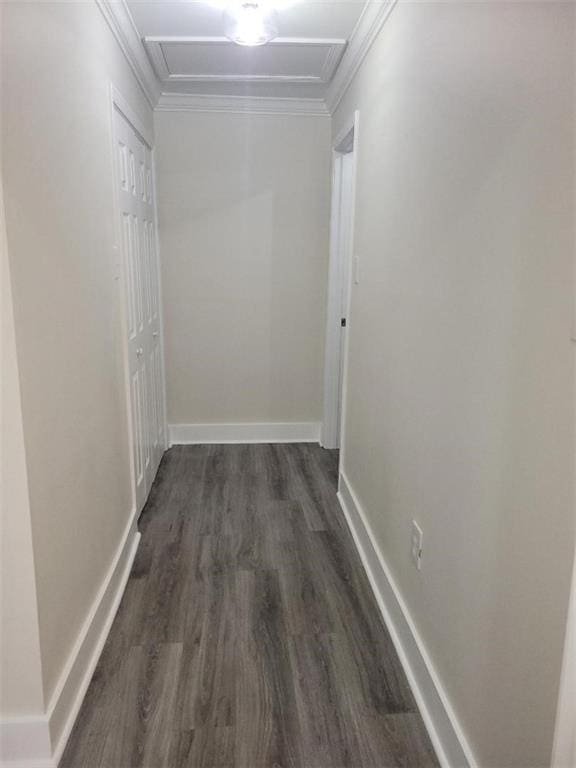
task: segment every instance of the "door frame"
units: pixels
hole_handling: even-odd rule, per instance
[[[325,448],[341,448],[343,444],[347,375],[348,344],[350,324],[351,287],[353,282],[352,269],[354,248],[357,163],[359,143],[359,128],[360,112],[356,110],[332,141],[332,183],[330,229],[329,272],[327,306],[327,319],[325,348],[322,444]],[[340,202],[342,190],[342,156],[353,151],[352,184],[350,199],[350,228],[347,253],[342,251],[340,240],[341,225],[340,218]],[[342,296],[346,275],[348,275],[348,288],[345,303],[347,325],[343,346],[341,342],[340,322],[342,306]]]
[[[113,248],[114,260],[113,269],[114,279],[117,283],[120,310],[121,346],[127,414],[126,426],[128,433],[128,440],[133,511],[137,511],[136,470],[134,459],[132,404],[130,385],[130,362],[127,338],[127,320],[126,287],[124,283],[122,244],[122,236],[119,213],[120,207],[120,193],[115,131],[115,113],[119,112],[135,131],[150,150],[151,155],[155,240],[158,268],[158,310],[159,314],[162,418],[163,422],[163,450],[166,450],[168,441],[165,372],[164,326],[162,281],[160,265],[160,250],[158,224],[157,193],[154,137],[131,104],[121,93],[114,84],[110,83],[109,113],[113,179],[113,218],[114,244]]]
[[[575,541],[571,583],[565,634],[560,682],[557,705],[552,756],[552,768],[572,768],[576,762],[576,541]],[[574,251],[572,265],[572,326],[570,335],[572,352],[573,369],[576,373],[576,253]],[[573,385],[572,395],[573,413],[573,426],[576,430],[576,389]],[[573,469],[576,470],[576,453],[573,457]]]
[[[570,600],[567,619],[565,641],[559,695],[556,718],[552,760],[552,768],[573,768],[576,757],[576,554],[575,552]]]

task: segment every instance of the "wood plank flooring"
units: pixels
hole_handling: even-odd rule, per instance
[[[61,763],[61,768],[383,768],[428,768],[438,763],[336,499],[337,454],[311,444],[286,445],[239,445],[175,446],[166,453],[140,522],[141,542],[122,602]]]

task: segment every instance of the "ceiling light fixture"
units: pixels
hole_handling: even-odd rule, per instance
[[[246,46],[258,46],[266,44],[276,37],[278,33],[277,22],[277,15],[274,9],[258,0],[243,0],[239,2],[235,2],[229,5],[224,12],[224,28],[226,37],[239,45]]]

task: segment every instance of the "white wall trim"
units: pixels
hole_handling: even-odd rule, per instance
[[[153,150],[154,144],[154,138],[144,123],[128,101],[115,86],[112,82],[110,85],[110,96],[112,104],[112,109],[116,108],[121,112],[147,145],[149,149]],[[115,149],[114,140],[113,136],[113,149]],[[112,136],[113,134],[113,125],[112,127]]]
[[[130,67],[142,89],[152,109],[156,106],[160,95],[160,88],[159,83],[148,57],[125,0],[95,0],[119,45]]]
[[[366,516],[345,474],[340,473],[338,498],[349,526],[385,623],[389,631],[436,752],[442,768],[478,768],[479,763],[474,755],[424,644],[386,562],[379,548]]]
[[[368,0],[362,13],[350,37],[348,45],[337,70],[327,90],[326,99],[328,110],[333,114],[347,90],[366,55],[396,4],[398,0]]]
[[[169,425],[169,433],[170,445],[181,444],[238,443],[279,443],[302,442],[318,442],[320,435],[320,423],[314,422],[259,423],[253,423],[173,424]]]
[[[234,96],[220,96],[204,94],[162,93],[155,111],[198,112],[224,112],[241,114],[286,115],[305,115],[329,117],[329,113],[323,98],[277,98]]]
[[[45,714],[37,717],[13,718],[0,722],[0,765],[4,768],[56,768],[61,757],[108,635],[121,600],[139,544],[140,535],[136,527],[135,515],[132,513],[112,562],[94,600],[58,681]]]

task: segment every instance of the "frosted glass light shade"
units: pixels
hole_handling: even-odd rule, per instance
[[[224,12],[224,29],[226,37],[239,45],[248,46],[256,46],[263,45],[276,37],[278,33],[276,12],[272,9],[263,7],[257,2],[248,1],[230,5]]]

